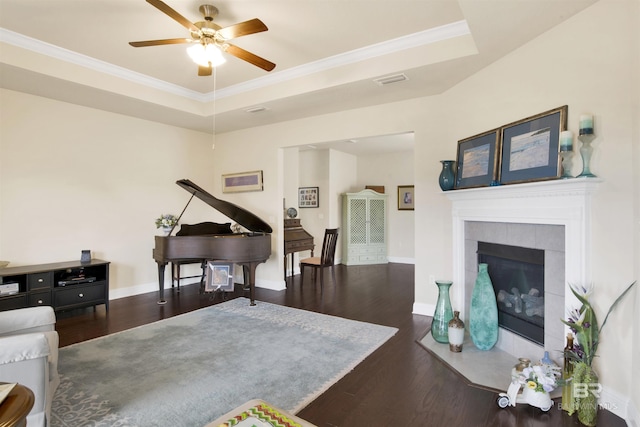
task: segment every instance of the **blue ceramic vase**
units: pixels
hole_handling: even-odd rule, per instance
[[[472,293],[469,320],[469,329],[472,340],[475,346],[481,350],[489,350],[494,346],[498,338],[498,315],[496,298],[492,283],[488,271],[488,264],[480,263],[478,269],[479,269],[474,288]]]
[[[453,313],[449,294],[449,290],[452,284],[450,281],[436,281],[439,291],[438,298],[433,317],[431,328],[431,332],[434,339],[438,342],[443,343],[449,343],[448,330],[449,321],[453,318]]]
[[[455,179],[455,174],[454,169],[455,161],[451,160],[441,160],[442,168],[441,172],[439,176],[439,185],[443,191],[448,191],[454,189]]]

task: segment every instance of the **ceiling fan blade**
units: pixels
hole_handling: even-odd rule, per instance
[[[272,71],[275,67],[277,65],[269,61],[254,54],[234,45],[225,43],[224,47],[224,51],[238,58],[248,62],[267,71]]]
[[[212,66],[205,67],[203,66],[198,66],[198,76],[208,76],[212,75]]]
[[[237,38],[243,36],[261,32],[268,30],[267,26],[259,19],[255,18],[250,20],[226,27],[218,30],[218,34],[222,36],[226,40]]]
[[[197,33],[199,29],[190,21],[177,12],[161,0],[147,0],[147,2],[161,11],[176,21],[189,30]]]
[[[173,39],[169,39],[153,40],[143,41],[129,42],[130,45],[134,47],[142,47],[162,45],[178,44],[191,43],[196,41],[191,39],[185,38],[175,38]]]

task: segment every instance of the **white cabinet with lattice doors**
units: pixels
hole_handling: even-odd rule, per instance
[[[381,264],[387,263],[387,216],[386,211],[387,195],[378,193],[372,190],[364,190],[357,193],[347,193],[343,195],[343,222],[341,230],[343,235],[342,263],[346,265]]]

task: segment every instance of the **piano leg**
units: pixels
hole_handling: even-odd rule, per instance
[[[247,284],[249,285],[250,303],[251,307],[256,305],[255,300],[255,272],[257,267],[260,262],[250,262],[241,264],[243,268],[243,275],[245,282],[245,288]]]
[[[168,263],[162,263],[158,262],[158,266],[159,288],[159,299],[158,304],[162,305],[166,304],[166,300],[164,298],[164,284],[165,268],[167,264]]]

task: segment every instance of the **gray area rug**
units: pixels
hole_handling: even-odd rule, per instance
[[[52,416],[52,427],[107,426],[202,426],[250,399],[262,399],[285,410],[296,413],[351,370],[398,331],[394,328],[361,322],[260,302],[251,307],[247,298],[233,300],[161,321],[60,349],[59,368],[61,383],[54,398]]]

